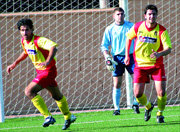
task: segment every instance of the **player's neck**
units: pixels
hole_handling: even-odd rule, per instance
[[[157,23],[156,22],[152,23],[150,23],[146,22],[146,26],[149,28],[153,28],[156,27]]]
[[[32,33],[26,40],[27,42],[31,42],[31,40],[32,40],[34,35]]]
[[[33,38],[34,35],[33,34],[28,37],[23,40],[26,40],[27,43],[30,43]]]
[[[124,21],[120,21],[122,22],[117,22],[119,23],[115,22],[115,24],[119,26],[124,24]]]

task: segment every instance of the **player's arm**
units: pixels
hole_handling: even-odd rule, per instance
[[[48,57],[47,57],[45,62],[39,64],[39,65],[44,66],[46,66],[44,67],[48,66],[55,56],[57,51],[57,50],[56,46],[52,46],[49,51]]]
[[[152,58],[156,58],[157,59],[161,56],[165,56],[171,53],[171,51],[172,47],[170,38],[166,29],[161,35],[161,39],[163,46],[164,49],[161,51],[157,52],[153,50],[152,49],[152,54],[149,56]]]
[[[118,65],[119,64],[115,61],[113,59],[109,53],[109,47],[111,43],[110,37],[111,38],[110,36],[111,32],[110,34],[108,29],[107,27],[104,33],[102,42],[101,47],[100,47],[105,59],[106,66],[109,71],[114,71],[115,70],[114,65]]]
[[[171,47],[170,49],[169,47],[159,52],[154,52],[156,51],[152,50],[153,53],[149,56],[152,58],[156,58],[157,59],[161,56],[165,56],[171,53]]]
[[[126,43],[125,56],[125,57],[124,61],[125,65],[129,65],[130,61],[129,52],[132,40],[131,40],[128,38],[127,37]]]
[[[125,57],[124,61],[125,65],[129,65],[130,61],[129,53],[131,45],[132,40],[138,35],[136,33],[137,27],[136,23],[132,28],[131,26],[131,28],[126,34],[127,38],[126,40],[126,44],[125,48],[126,46],[125,51]]]
[[[109,54],[107,50],[104,50],[103,53],[105,60],[106,66],[109,71],[114,71],[115,70],[114,65],[118,65],[119,64],[115,61],[114,60]]]
[[[25,57],[29,56],[24,52],[22,52],[20,56],[10,65],[8,66],[6,71],[7,71],[8,74],[10,74],[11,70],[13,70],[16,66],[17,65],[22,61],[25,59],[27,58]]]

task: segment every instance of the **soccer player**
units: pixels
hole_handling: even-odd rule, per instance
[[[145,121],[148,121],[151,117],[151,113],[153,109],[154,105],[147,100],[147,96],[144,94],[144,90],[145,84],[150,82],[150,80],[149,76],[151,76],[151,79],[154,80],[156,90],[157,94],[157,101],[158,105],[157,120],[158,123],[163,123],[164,119],[163,112],[165,108],[167,98],[166,91],[166,79],[163,61],[163,56],[168,55],[171,51],[171,47],[172,49],[170,38],[166,29],[166,28],[156,22],[158,11],[157,7],[154,5],[147,5],[144,10],[144,15],[145,21],[142,21],[135,24],[130,30],[127,34],[126,52],[125,65],[129,65],[131,59],[129,55],[129,52],[131,44],[131,39],[136,38],[136,42],[134,46],[134,58],[135,62],[134,77],[134,94],[136,98],[139,103],[145,106],[145,118],[144,116]]]
[[[43,124],[43,127],[47,127],[51,124],[53,124],[56,122],[49,111],[43,99],[38,93],[40,91],[45,88],[56,102],[60,110],[64,116],[65,122],[65,123],[62,129],[65,130],[76,120],[76,118],[69,110],[68,104],[65,96],[61,93],[55,80],[56,76],[57,76],[56,61],[55,55],[57,51],[57,44],[54,42],[44,37],[38,36],[34,34],[33,35],[34,26],[33,28],[33,23],[31,19],[22,19],[18,21],[17,26],[19,30],[22,37],[21,40],[22,46],[24,50],[21,54],[12,64],[7,67],[7,73],[10,74],[10,73],[20,62],[24,60],[29,56],[36,69],[37,73],[37,75],[32,81],[25,89],[25,95],[31,100],[33,104],[40,112],[43,116],[44,116],[45,120]]]
[[[133,25],[133,23],[129,22],[124,20],[125,16],[124,11],[122,8],[118,7],[119,8],[115,8],[113,12],[113,16],[114,22],[110,25],[107,27],[106,27],[101,45],[101,50],[104,56],[106,64],[107,69],[112,72],[113,80],[113,93],[112,91],[114,110],[113,115],[120,115],[120,107],[119,107],[121,92],[122,76],[125,71],[125,67],[127,70],[131,75],[132,78],[133,76],[134,65],[133,54],[133,48],[134,42],[132,42],[132,45],[130,49],[130,54],[131,60],[130,65],[126,66],[124,62],[125,55],[126,35],[126,34],[130,29]],[[140,113],[139,109],[139,105],[134,97],[133,108],[135,113]],[[109,50],[111,46],[111,53],[109,53]]]

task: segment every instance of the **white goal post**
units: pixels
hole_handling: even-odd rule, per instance
[[[3,91],[3,85],[2,72],[2,67],[1,54],[1,39],[0,41],[0,122],[4,122],[4,104]]]
[[[128,70],[125,70],[125,75],[126,89],[127,104],[127,108],[132,108],[133,102],[133,94],[134,96],[133,91],[133,83],[131,75],[126,71]],[[125,20],[128,21],[129,21],[129,17],[128,6],[128,0],[119,0],[119,6],[123,8],[125,12]]]

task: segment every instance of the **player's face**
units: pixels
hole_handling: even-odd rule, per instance
[[[113,17],[115,21],[115,23],[119,25],[124,23],[124,16],[125,18],[124,12],[120,11],[115,11],[113,15]]]
[[[144,16],[147,23],[151,24],[155,24],[156,22],[157,16],[157,12],[154,10],[147,10],[146,14]]]
[[[32,38],[33,34],[33,30],[28,27],[30,26],[23,25],[25,26],[21,26],[20,29],[20,33],[23,38],[28,41],[30,41]]]

